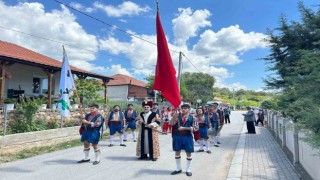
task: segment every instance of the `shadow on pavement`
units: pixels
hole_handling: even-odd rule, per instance
[[[31,170],[29,170],[18,168],[12,167],[14,168],[0,168],[0,173],[2,171],[7,172],[11,172],[18,173],[16,172],[22,173],[26,173],[35,172]]]
[[[140,169],[139,171],[135,173],[134,178],[138,178],[142,176],[147,174],[148,175],[171,175],[169,174],[173,171],[169,170],[165,170],[153,169]]]
[[[77,164],[77,162],[78,161],[65,159],[62,159],[58,160],[46,161],[42,162],[49,165],[52,164],[59,164],[66,165],[73,164]]]
[[[117,156],[113,156],[112,157],[108,157],[104,158],[107,159],[115,161],[138,161],[138,157],[125,157]]]

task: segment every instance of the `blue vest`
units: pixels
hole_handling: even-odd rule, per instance
[[[137,113],[134,109],[133,112],[131,116],[131,120],[135,120],[137,116]],[[125,115],[125,119],[128,120],[129,120],[128,117],[128,110],[126,110],[124,114]]]
[[[193,116],[191,115],[189,115],[187,120],[186,123],[183,123],[181,114],[178,115],[178,120],[181,128],[182,127],[188,127],[188,128],[193,126]],[[180,131],[178,130],[179,126],[178,128],[178,123],[177,123],[173,126],[174,130],[174,134],[177,135],[193,135],[190,133],[192,132],[188,130],[182,131]]]
[[[120,120],[123,121],[124,117],[123,118],[123,113],[120,111],[119,110]],[[114,113],[113,111],[112,111],[109,116],[109,119],[107,120],[111,120]]]
[[[218,118],[217,113],[215,113],[213,114],[213,118],[209,119],[209,112],[205,112],[204,116],[205,114],[205,122],[209,122],[210,120],[211,123],[215,121],[218,121]]]
[[[100,118],[101,118],[101,125],[98,127],[91,127],[91,124],[87,125],[87,130],[100,130],[100,129],[102,126],[104,122],[104,118],[100,115],[102,114],[96,114],[98,115],[94,116],[92,120],[90,121],[94,123]],[[90,115],[90,114],[86,114],[85,118],[88,122]],[[81,127],[82,125],[84,128],[84,124],[82,123]]]

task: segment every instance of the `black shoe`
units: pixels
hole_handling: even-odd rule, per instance
[[[217,142],[217,144],[222,144],[219,142]]]
[[[88,162],[91,160],[89,159],[85,160],[83,159],[79,161],[76,163],[81,163]]]
[[[152,158],[152,161],[157,161],[157,158]]]
[[[188,176],[192,176],[192,173],[190,172],[186,172],[187,177]]]
[[[137,142],[137,140],[133,140],[133,142]]]
[[[202,149],[200,150],[196,151],[198,152],[204,152],[204,150]]]
[[[125,141],[127,141],[127,139],[122,140]]]
[[[211,151],[209,150],[205,152],[209,153],[207,154],[211,154]]]
[[[108,147],[112,147],[113,145],[114,144],[109,144]]]
[[[142,156],[137,159],[141,160],[146,159],[149,157],[147,156]]]
[[[220,147],[218,145],[214,145],[216,147]]]
[[[126,147],[126,145],[124,144],[120,144],[120,146],[122,146]]]
[[[178,174],[182,172],[182,170],[176,171],[176,170],[172,172],[171,171],[171,175],[174,175]]]
[[[95,161],[94,160],[93,165],[96,165],[100,163],[100,161]]]

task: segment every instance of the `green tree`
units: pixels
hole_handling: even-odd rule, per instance
[[[147,82],[146,88],[147,86],[150,91],[151,91],[153,87],[154,83],[154,79],[155,77],[154,75],[150,75],[148,76],[145,78],[144,78]],[[184,80],[181,81],[180,94],[182,97],[186,97],[188,93],[188,89],[187,88]],[[162,95],[161,96],[161,92],[159,92],[159,94],[158,98],[161,99],[162,102],[164,99]]]
[[[198,98],[202,100],[202,102],[207,102],[207,101],[212,99],[213,97],[213,93],[212,95],[213,90],[213,86],[215,82],[215,78],[212,76],[208,74],[204,73],[193,73],[187,72],[182,74],[182,79],[185,84],[188,91],[186,97],[185,95],[184,100],[191,101],[195,102]]]
[[[98,92],[103,90],[103,88],[100,82],[96,79],[76,79],[75,81],[75,85],[77,89],[79,98],[80,98],[80,103],[84,103],[84,98],[86,102],[86,103],[99,102],[103,102],[103,98],[102,97]]]
[[[319,62],[320,54],[320,8],[316,11],[307,8],[301,3],[299,3],[299,8],[301,15],[301,22],[289,21],[283,16],[280,21],[280,27],[274,30],[269,32],[269,39],[267,40],[270,45],[271,51],[268,57],[262,59],[269,64],[269,70],[274,72],[275,76],[268,77],[265,81],[270,89],[276,89],[282,91],[277,106],[285,115],[292,117],[302,128],[312,131],[306,140],[313,146],[320,149],[320,119],[317,117],[320,117],[320,66]]]
[[[275,101],[269,100],[265,100],[267,101],[263,101],[261,104],[261,106],[265,109],[277,109],[277,103]]]

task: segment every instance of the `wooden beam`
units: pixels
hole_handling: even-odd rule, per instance
[[[52,82],[53,74],[57,72],[57,70],[52,69],[48,68],[44,68],[43,71],[47,74],[48,78],[48,91],[47,95],[48,101],[47,107],[50,109],[52,108],[51,106],[52,102],[52,98],[50,97],[52,97],[51,93],[52,89]]]
[[[109,79],[102,79],[104,88],[104,102],[106,105],[108,100],[107,97],[107,84],[109,81]]]
[[[6,63],[5,61],[1,61],[0,66],[1,73],[0,74],[0,108],[1,106],[3,110],[4,101],[5,87],[5,79],[6,67]]]

